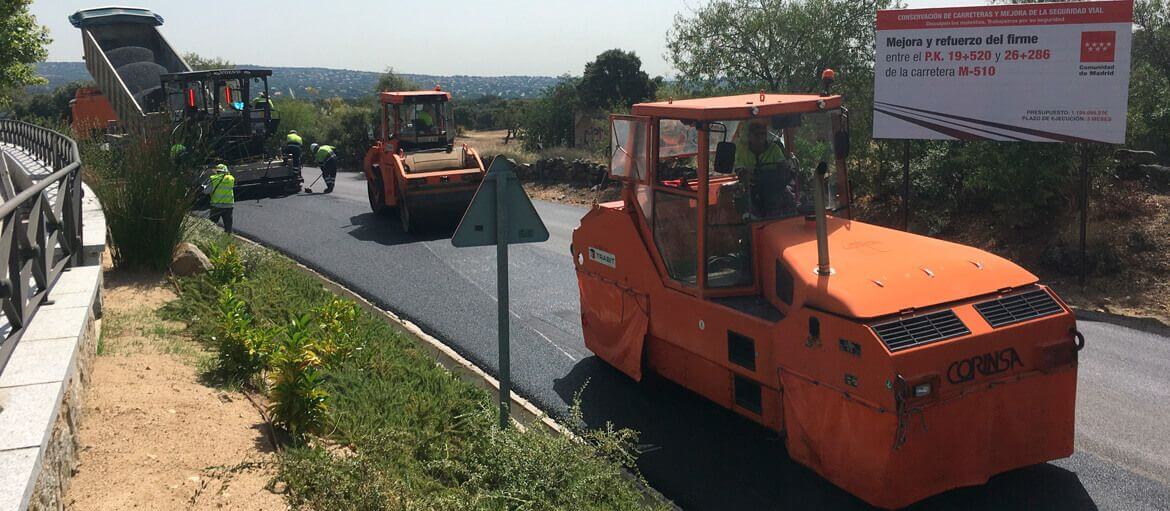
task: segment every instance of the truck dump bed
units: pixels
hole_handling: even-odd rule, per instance
[[[169,73],[187,72],[192,70],[156,28],[164,23],[162,17],[146,9],[118,7],[105,7],[78,11],[69,17],[70,22],[82,32],[86,67],[114,109],[122,123],[134,128],[167,121],[165,104],[167,97],[160,85],[160,76]]]

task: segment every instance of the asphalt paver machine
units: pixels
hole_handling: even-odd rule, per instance
[[[846,158],[849,150],[848,117],[839,95],[821,94],[753,94],[636,104],[629,115],[611,116],[612,158],[610,176],[623,184],[621,200],[594,205],[573,233],[571,250],[579,282],[582,327],[587,348],[636,381],[651,371],[783,435],[790,457],[874,506],[898,508],[952,488],[984,483],[995,474],[1072,455],[1078,352],[1084,343],[1069,307],[1034,275],[1007,260],[974,248],[852,220]]]
[[[194,71],[157,29],[164,23],[162,17],[146,9],[123,7],[102,7],[78,11],[68,18],[81,31],[86,67],[97,83],[100,94],[90,88],[84,99],[89,104],[108,102],[109,108],[90,105],[89,109],[107,117],[112,109],[120,126],[115,131],[134,132],[167,131],[172,142],[186,145],[210,166],[220,162],[229,163],[239,188],[258,186],[297,191],[301,182],[300,172],[268,153],[266,143],[275,132],[279,123],[268,97],[268,81],[271,71],[264,69],[230,69]],[[94,124],[92,114],[76,118]]]

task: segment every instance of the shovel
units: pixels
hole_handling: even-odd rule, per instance
[[[304,192],[307,193],[313,193],[312,189],[310,188],[319,180],[320,180],[323,175],[324,174],[320,174],[311,184],[304,188]]]

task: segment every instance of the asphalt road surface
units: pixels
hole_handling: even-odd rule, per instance
[[[869,506],[787,458],[782,440],[776,435],[669,382],[651,377],[637,384],[603,363],[584,347],[580,330],[577,286],[568,246],[572,231],[585,209],[550,203],[535,204],[552,234],[548,242],[511,247],[512,372],[515,390],[555,415],[563,413],[579,392],[585,419],[593,427],[609,422],[641,431],[639,467],[650,484],[685,509],[865,509]],[[335,279],[383,307],[406,317],[495,375],[497,357],[494,247],[455,249],[448,240],[457,218],[421,237],[402,233],[397,217],[377,217],[369,211],[362,175],[342,172],[333,194],[299,194],[280,198],[237,201],[234,223],[241,234],[281,251]],[[1170,338],[1110,324],[1085,321],[1079,323],[1088,343],[1080,358],[1076,454],[1070,458],[1001,474],[982,486],[950,491],[917,504],[912,509],[1041,509],[1064,510],[1115,509],[1170,509]],[[306,183],[317,176],[316,169],[306,168]]]

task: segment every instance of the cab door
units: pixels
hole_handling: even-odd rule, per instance
[[[642,353],[649,322],[649,298],[645,291],[629,287],[627,283],[618,284],[613,277],[591,271],[584,271],[578,264],[578,279],[581,295],[582,332],[586,346],[604,360],[635,380],[642,378]],[[649,119],[644,116],[614,116],[610,118],[611,136],[609,177],[623,183],[623,194],[632,194],[635,186],[645,183],[648,174],[649,154]],[[620,261],[627,265],[625,254],[629,253],[631,243],[637,244],[636,236],[615,235],[594,239],[583,251],[587,251],[589,259],[616,270]],[[618,224],[607,230],[611,235],[617,232],[634,233],[624,216],[613,217]]]

